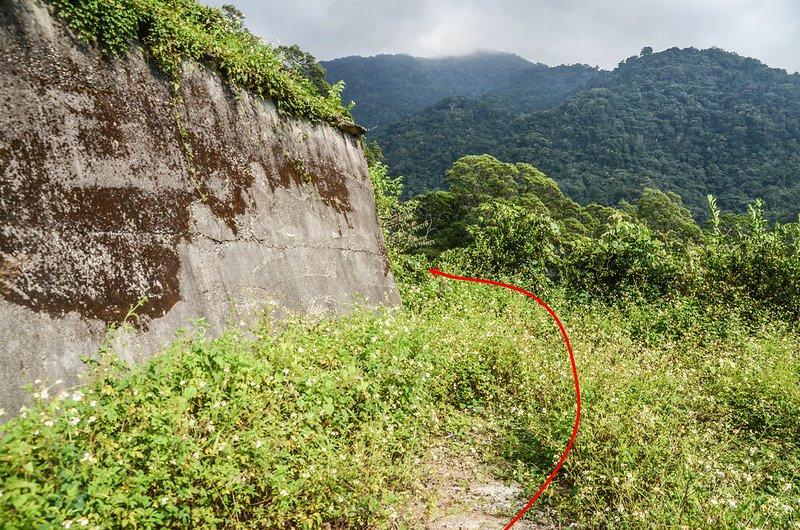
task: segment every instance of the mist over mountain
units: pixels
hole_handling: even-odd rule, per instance
[[[518,111],[540,110],[551,107],[576,90],[600,71],[585,65],[550,67],[543,64],[530,62],[514,54],[495,52],[477,52],[472,55],[431,59],[413,57],[406,55],[381,55],[370,57],[354,56],[321,62],[327,71],[327,78],[332,83],[343,79],[346,83],[342,97],[345,102],[355,101],[354,116],[359,123],[370,129],[380,130],[385,126],[411,114],[420,111],[446,97],[457,96],[479,97],[486,95],[497,95],[511,108]]]
[[[454,93],[391,123],[386,123],[412,109],[406,94],[418,94],[415,80],[390,69],[374,76],[366,69],[359,71],[363,79],[375,79],[369,98],[359,99],[355,88],[356,118],[369,117],[381,126],[368,135],[380,143],[393,174],[405,176],[407,196],[444,188],[444,171],[462,155],[487,153],[507,161],[532,163],[557,181],[564,193],[582,203],[596,202],[611,205],[636,198],[646,186],[676,192],[697,217],[704,215],[707,194],[714,194],[723,210],[742,213],[755,198],[764,198],[771,219],[795,220],[800,209],[800,75],[771,68],[756,60],[717,49],[673,48],[656,54],[645,48],[642,55],[630,57],[609,73],[585,67],[549,67],[535,65],[491,79],[473,77],[473,85],[489,88],[471,93]],[[330,70],[331,75],[352,83],[342,71]],[[390,76],[395,91],[379,89]],[[451,79],[465,79],[452,71]],[[415,95],[415,105],[425,100]]]

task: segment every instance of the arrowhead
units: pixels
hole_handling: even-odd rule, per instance
[[[432,268],[428,270],[433,276],[441,275],[441,270],[437,268]]]

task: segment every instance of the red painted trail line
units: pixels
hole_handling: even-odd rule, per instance
[[[509,530],[535,502],[550,483],[563,464],[573,444],[577,434],[580,418],[581,405],[580,390],[576,365],[572,348],[564,326],[555,313],[546,303],[533,294],[516,286],[499,282],[483,279],[457,276],[445,273],[438,269],[429,269],[430,274],[456,280],[488,284],[507,288],[519,292],[532,299],[546,309],[558,325],[565,342],[569,355],[574,379],[577,408],[573,431],[566,448],[554,469],[534,496],[511,521],[503,530]]]

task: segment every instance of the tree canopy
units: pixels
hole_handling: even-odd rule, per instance
[[[637,198],[647,187],[677,193],[696,220],[704,217],[707,194],[714,194],[722,211],[746,214],[748,204],[762,197],[769,220],[793,221],[800,212],[800,75],[766,67],[761,62],[716,49],[674,49],[630,57],[612,72],[601,72],[555,107],[541,111],[520,111],[496,96],[448,98],[372,134],[383,147],[389,167],[406,177],[406,196],[445,188],[444,173],[460,156],[487,153],[506,161],[530,163],[548,173],[572,199],[584,204],[594,202],[611,206]]]

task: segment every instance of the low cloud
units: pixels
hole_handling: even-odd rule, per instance
[[[477,50],[493,50],[514,52],[530,60],[551,65],[585,63],[608,69],[649,45],[657,51],[675,46],[705,48],[714,46],[758,59],[771,66],[794,72],[800,70],[800,4],[797,0],[673,0],[669,2],[648,0],[405,0],[294,0],[290,2],[247,0],[229,0],[212,4],[233,3],[245,13],[247,27],[268,40],[298,45],[323,60],[350,55],[373,55],[381,53],[406,53],[427,57],[462,54]]]

